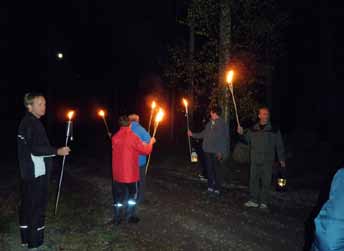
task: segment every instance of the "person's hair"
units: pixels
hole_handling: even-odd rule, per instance
[[[127,127],[131,124],[130,123],[128,116],[124,115],[122,116],[120,116],[118,122],[120,127]]]
[[[41,93],[37,92],[29,92],[24,95],[24,105],[27,109],[28,106],[33,104],[33,100],[38,97],[43,97],[45,96]]]
[[[221,107],[217,106],[213,106],[210,108],[210,112],[215,113],[219,116],[221,116],[222,112],[222,111]]]
[[[270,112],[270,111],[269,107],[265,105],[261,105],[260,107],[259,105],[258,111],[257,109],[258,115],[261,110],[266,110]]]
[[[128,117],[130,122],[139,122],[139,115],[135,114],[130,114]]]

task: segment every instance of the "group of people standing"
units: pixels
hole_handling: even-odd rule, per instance
[[[24,102],[27,112],[19,126],[17,139],[19,164],[22,182],[22,196],[19,216],[22,245],[35,250],[43,244],[45,215],[47,203],[48,179],[51,167],[51,158],[58,155],[65,156],[72,150],[68,147],[55,148],[51,146],[40,118],[46,114],[46,102],[44,96],[39,93],[27,93],[24,98]],[[144,198],[146,168],[146,155],[150,154],[156,140],[139,124],[139,116],[135,114],[127,116],[120,116],[119,121],[120,130],[111,136],[112,146],[112,178],[114,221],[116,225],[120,224],[123,220],[128,223],[138,223],[139,219],[136,214],[137,203],[143,202]],[[250,173],[250,199],[244,206],[266,209],[269,202],[269,192],[271,181],[273,163],[277,157],[283,167],[285,166],[285,154],[280,131],[272,126],[270,122],[270,113],[268,108],[261,107],[258,114],[259,122],[250,129],[245,131],[240,127],[236,128],[238,133],[249,144],[251,164]],[[210,110],[210,119],[203,131],[197,133],[189,131],[187,132],[190,137],[203,140],[202,147],[204,152],[208,181],[208,193],[219,197],[221,193],[221,179],[219,171],[228,151],[229,135],[228,127],[221,117],[221,109],[213,106]]]
[[[252,207],[264,209],[268,209],[270,188],[272,180],[272,168],[276,158],[280,163],[281,168],[285,168],[285,152],[282,137],[280,131],[271,124],[270,119],[270,110],[266,107],[261,107],[258,111],[258,122],[251,128],[245,130],[239,125],[236,131],[249,146],[250,152],[250,180],[249,184],[250,196],[250,200],[245,203],[245,207]],[[221,179],[221,173],[220,171],[222,163],[228,150],[229,137],[228,128],[221,116],[221,109],[218,107],[212,107],[210,110],[210,120],[205,126],[204,130],[199,133],[188,131],[188,136],[203,140],[202,147],[204,153],[206,170],[208,181],[208,192],[215,195],[220,195]]]
[[[46,100],[42,93],[27,93],[24,97],[24,105],[27,110],[19,125],[17,137],[18,158],[21,180],[21,203],[19,211],[19,225],[21,237],[21,245],[31,250],[39,250],[43,244],[44,240],[45,218],[45,213],[48,201],[48,194],[49,178],[52,166],[52,158],[56,156],[67,156],[72,150],[68,147],[54,148],[50,143],[45,129],[40,119],[46,112]],[[155,138],[151,138],[149,134],[139,123],[139,116],[135,114],[119,117],[119,124],[120,128],[118,132],[112,136],[112,170],[114,209],[114,222],[116,225],[121,223],[123,218],[128,223],[136,223],[140,220],[135,213],[137,204],[144,201],[146,156],[151,153],[153,146],[156,141]]]

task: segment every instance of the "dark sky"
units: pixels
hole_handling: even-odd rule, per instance
[[[21,100],[24,92],[34,89],[46,91],[48,85],[55,87],[52,95],[73,105],[80,105],[78,97],[106,104],[117,96],[126,107],[132,98],[139,96],[137,86],[140,80],[148,72],[159,72],[157,61],[166,57],[166,44],[174,40],[179,36],[183,36],[183,29],[175,23],[177,12],[182,1],[168,0],[133,1],[77,0],[68,1],[25,1],[22,6],[11,8],[11,18],[7,20],[8,10],[2,8],[1,19],[6,25],[4,34],[8,37],[1,40],[2,45],[10,47],[6,50],[2,78],[2,94],[3,113],[12,119],[18,119],[22,111]],[[335,1],[316,0],[289,1],[292,11],[290,28],[288,32],[288,48],[287,55],[279,64],[276,76],[275,101],[279,109],[279,118],[290,130],[306,123],[316,123],[315,128],[328,130],[328,120],[337,128],[342,125],[341,113],[343,85],[342,59],[344,55],[342,44],[342,4]],[[56,51],[62,51],[66,57],[59,63],[55,57]],[[120,86],[116,93],[112,93],[113,85]]]

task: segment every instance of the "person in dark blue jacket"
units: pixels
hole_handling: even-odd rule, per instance
[[[144,142],[148,144],[150,141],[151,137],[144,127],[142,127],[139,122],[139,116],[136,114],[132,114],[128,116],[131,123],[131,130]],[[144,201],[145,187],[145,179],[146,177],[145,172],[145,168],[147,159],[145,155],[141,155],[140,154],[139,159],[140,178],[139,185],[138,202],[141,203]]]
[[[340,168],[337,172],[333,179],[330,192],[328,201],[324,204],[321,210],[318,215],[315,219],[315,240],[313,244],[312,251],[340,251],[344,250],[344,186],[344,168]]]

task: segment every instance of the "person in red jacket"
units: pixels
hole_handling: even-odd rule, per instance
[[[139,170],[138,163],[139,155],[147,155],[151,153],[153,145],[155,141],[154,137],[150,140],[149,145],[140,140],[132,131],[130,127],[130,122],[128,116],[121,116],[119,119],[120,130],[112,137],[112,165],[113,187],[115,224],[117,225],[121,223],[121,213],[123,208],[125,208],[125,215],[127,223],[135,223],[139,222],[139,218],[134,215],[136,206],[137,192],[137,183],[139,180]]]

